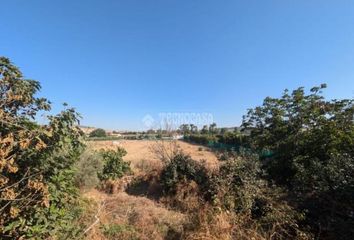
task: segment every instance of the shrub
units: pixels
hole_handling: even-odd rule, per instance
[[[99,179],[98,175],[102,172],[103,168],[103,161],[102,156],[98,153],[94,151],[90,150],[86,150],[80,157],[79,161],[76,164],[75,182],[76,186],[77,186],[82,189],[88,189],[96,187],[99,183]]]
[[[217,139],[214,135],[202,134],[192,134],[184,137],[184,139],[193,143],[201,144],[203,145],[207,145],[209,143],[216,142],[217,140]]]
[[[76,188],[73,180],[75,163],[83,149],[82,137],[83,133],[77,126],[79,115],[71,107],[57,115],[48,117],[48,124],[39,126],[34,120],[39,111],[50,111],[50,103],[47,99],[34,97],[41,86],[37,81],[24,79],[21,72],[6,58],[0,56],[0,120],[1,124],[0,133],[0,239],[26,239],[30,238],[41,239],[52,237],[64,236],[69,237],[75,235],[80,228],[71,223],[80,215],[81,210]]]
[[[218,140],[219,143],[221,143],[233,146],[242,146],[247,147],[248,145],[248,136],[243,135],[237,132],[226,132],[226,133],[221,135],[221,134],[216,136]]]
[[[274,153],[264,157],[264,167],[268,172],[271,178],[291,190],[297,195],[293,199],[294,204],[307,212],[308,221],[313,226],[314,230],[331,239],[335,239],[339,236],[343,239],[351,239],[354,234],[353,230],[349,226],[354,224],[352,215],[354,211],[353,204],[346,204],[353,201],[353,192],[354,138],[354,99],[333,100],[329,101],[322,96],[322,89],[326,88],[324,83],[320,87],[313,87],[307,95],[303,88],[299,88],[290,93],[286,90],[281,98],[274,98],[268,97],[264,100],[263,105],[250,110],[244,118],[243,127],[251,129],[251,142],[255,151],[269,151]]]
[[[216,182],[218,182],[219,189],[218,194],[218,199],[226,209],[238,212],[238,213],[245,212],[250,212],[253,204],[256,197],[261,195],[261,190],[266,186],[266,182],[260,178],[262,173],[258,159],[256,155],[243,155],[241,156],[231,157],[224,161],[220,167],[219,172],[214,178]]]
[[[102,150],[100,153],[103,159],[103,168],[102,173],[99,174],[99,178],[102,180],[114,180],[122,177],[126,174],[131,173],[130,162],[126,162],[123,160],[123,156],[125,156],[127,152],[123,148],[119,147],[115,150]]]
[[[325,228],[327,237],[331,239],[337,239],[340,232],[340,239],[351,239],[354,235],[354,229],[350,226],[354,226],[354,219],[351,217],[354,210],[353,206],[354,198],[354,158],[346,154],[340,154],[331,156],[326,165],[321,164],[318,159],[306,159],[310,162],[305,167],[301,164],[296,164],[296,174],[294,177],[294,189],[297,194],[308,192],[312,193],[305,196],[301,196],[299,203],[302,209],[309,209],[307,216],[309,225],[315,222],[320,226],[326,226]],[[299,162],[305,159],[298,159]]]
[[[137,171],[141,173],[148,174],[152,172],[158,172],[161,170],[162,166],[162,165],[161,161],[157,160],[151,160],[153,159],[148,160],[146,159],[142,159],[137,162],[136,162],[134,166]]]
[[[189,221],[185,224],[184,235],[189,239],[220,239],[252,239],[269,239],[273,237],[277,239],[310,239],[311,235],[301,229],[298,225],[303,215],[298,213],[281,199],[285,196],[285,192],[275,186],[269,187],[267,181],[263,179],[264,175],[257,155],[252,155],[241,152],[241,156],[232,155],[222,163],[218,172],[211,172],[200,163],[191,159],[188,155],[178,154],[166,165],[162,172],[160,180],[164,190],[165,196],[161,201],[188,214]]]
[[[107,135],[105,130],[100,128],[93,130],[89,135],[89,137],[106,137]]]
[[[211,200],[213,194],[216,189],[209,189],[213,186],[210,181],[210,175],[208,170],[203,164],[193,160],[191,157],[182,153],[177,153],[179,154],[175,155],[162,171],[161,176],[161,182],[163,189],[166,194],[171,194],[173,195],[177,193],[178,184],[180,183],[194,181],[198,186],[203,196],[207,201]]]
[[[235,158],[237,157],[239,153],[238,153],[232,149],[230,150],[221,150],[216,152],[218,160],[221,161],[225,161],[230,159]],[[241,147],[240,152],[242,152],[242,148]]]

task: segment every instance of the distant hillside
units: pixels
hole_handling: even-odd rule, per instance
[[[96,129],[95,127],[83,126],[79,126],[80,129],[87,135],[91,133],[92,131]]]

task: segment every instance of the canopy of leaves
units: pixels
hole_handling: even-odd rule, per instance
[[[231,239],[252,239],[252,233],[256,232],[260,237],[254,239],[271,239],[273,235],[275,239],[310,239],[311,235],[304,231],[300,230],[298,224],[301,219],[302,215],[298,213],[285,202],[282,201],[283,193],[279,188],[273,186],[269,187],[267,181],[263,178],[263,172],[257,155],[253,155],[245,153],[228,158],[227,160],[220,164],[220,168],[213,171],[205,167],[205,164],[194,160],[189,156],[182,153],[178,153],[165,165],[161,173],[160,180],[161,185],[168,200],[163,200],[168,202],[170,206],[184,212],[189,212],[192,217],[196,214],[201,214],[207,208],[211,207],[213,210],[212,214],[208,216],[209,221],[222,212],[227,214],[231,219],[225,218],[222,220],[232,222],[230,228],[222,230],[226,232],[231,232],[230,236],[236,235]],[[201,220],[193,219],[190,225],[194,227],[201,227],[200,231],[205,231],[205,229],[199,225]],[[187,232],[192,228],[188,225]],[[219,239],[217,237],[209,239]],[[197,198],[193,198],[196,194]]]
[[[76,164],[75,183],[78,188],[85,190],[90,189],[95,187],[98,186],[99,182],[99,175],[102,171],[103,167],[103,162],[102,157],[98,152],[88,149],[87,149],[81,154],[80,158]]]
[[[100,179],[103,180],[114,180],[122,177],[126,174],[131,173],[130,162],[126,162],[122,159],[127,153],[124,148],[118,147],[117,150],[102,150],[100,153],[103,159],[103,168],[102,173],[99,174]]]
[[[107,135],[106,136],[106,131],[103,129],[99,128],[94,130],[88,135],[91,137],[106,137]]]
[[[267,150],[273,154],[263,159],[264,166],[268,171],[272,179],[286,186],[296,194],[297,204],[308,210],[311,224],[316,226],[323,236],[335,239],[340,235],[344,240],[354,236],[354,232],[349,226],[354,224],[353,214],[354,190],[353,170],[354,162],[354,124],[353,120],[354,110],[354,99],[335,100],[327,101],[321,94],[326,85],[322,84],[321,86],[312,88],[309,94],[306,94],[303,88],[299,88],[290,93],[286,90],[281,98],[273,98],[267,97],[264,101],[263,105],[250,110],[244,118],[243,127],[251,129],[251,146],[258,151]]]
[[[74,218],[75,211],[69,211],[68,205],[76,201],[76,190],[73,184],[73,165],[84,147],[81,141],[82,133],[76,126],[79,116],[74,109],[67,109],[55,116],[48,116],[48,125],[39,125],[33,120],[39,111],[50,111],[50,102],[44,98],[34,97],[40,88],[38,81],[24,79],[20,71],[6,57],[0,57],[0,239],[6,239],[29,238],[33,237],[40,238],[45,238],[50,235],[54,235],[65,232],[64,229],[68,228],[67,222]]]
[[[193,160],[190,156],[182,153],[178,153],[173,157],[171,159],[164,168],[161,174],[161,181],[163,189],[166,194],[176,194],[177,184],[183,181],[193,181],[197,183],[206,200],[210,200],[212,192],[210,189],[212,185],[210,181],[210,175],[205,165]]]

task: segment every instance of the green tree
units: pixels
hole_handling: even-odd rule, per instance
[[[190,127],[189,124],[182,124],[179,128],[179,129],[181,132],[181,133],[185,135],[190,133],[191,129],[190,131]]]
[[[222,135],[226,133],[227,132],[227,128],[221,128],[220,131],[221,136]]]
[[[201,134],[208,134],[209,132],[208,125],[204,125],[202,129],[201,130]]]
[[[197,126],[193,124],[189,124],[190,128],[190,132],[193,133],[197,133],[198,131],[198,127]]]
[[[210,124],[209,128],[209,132],[212,134],[216,134],[217,132],[217,128],[215,127],[217,127],[216,123],[211,123],[213,124]]]
[[[93,130],[89,135],[89,137],[106,137],[107,135],[105,130],[100,128]]]
[[[309,94],[306,94],[303,88],[299,88],[290,93],[286,90],[281,98],[272,98],[268,97],[264,100],[263,105],[250,110],[244,118],[243,127],[251,130],[251,144],[256,151],[266,151],[270,153],[264,160],[264,164],[271,177],[280,183],[284,184],[296,194],[301,206],[309,210],[310,222],[314,225],[321,226],[321,231],[329,235],[334,239],[338,236],[342,236],[342,239],[349,239],[354,233],[349,226],[354,224],[354,220],[350,216],[353,211],[354,193],[353,175],[354,157],[354,125],[353,120],[354,108],[352,99],[326,101],[322,95],[322,90],[327,87],[324,83],[320,86],[312,88]]]
[[[102,171],[103,167],[103,161],[102,157],[98,152],[88,149],[82,153],[78,161],[75,165],[76,169],[75,176],[74,178],[76,186],[80,188],[85,190],[94,188],[94,187],[98,186],[99,182],[99,175]]]
[[[0,186],[0,239],[23,239],[34,238],[39,239],[68,234],[73,234],[75,228],[73,223],[78,214],[78,201],[77,190],[73,183],[74,165],[84,146],[82,142],[82,131],[77,127],[79,115],[72,109],[66,109],[57,115],[48,117],[48,125],[38,125],[34,120],[38,112],[50,110],[50,103],[47,99],[35,97],[41,85],[37,81],[24,79],[18,68],[12,64],[8,58],[0,57]]]

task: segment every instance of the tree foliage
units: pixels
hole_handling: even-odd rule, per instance
[[[218,135],[216,135],[217,138],[219,143],[236,146],[244,146],[244,147],[248,146],[248,136],[243,135],[237,132],[226,132],[226,133]]]
[[[105,130],[100,128],[94,130],[88,135],[91,137],[106,137],[107,135]]]
[[[117,150],[103,150],[99,153],[102,155],[103,161],[103,168],[102,173],[99,174],[100,179],[103,180],[114,180],[122,177],[126,174],[131,173],[130,162],[126,162],[122,159],[127,153],[125,149],[118,147]]]
[[[231,236],[235,235],[232,239],[239,239],[241,235],[243,239],[252,238],[254,233],[259,234],[258,239],[271,239],[270,235],[277,239],[311,239],[311,234],[301,230],[298,224],[302,220],[302,215],[297,212],[281,199],[285,193],[280,188],[273,186],[269,187],[267,182],[263,177],[263,173],[257,154],[252,155],[244,153],[229,158],[220,164],[220,168],[214,171],[208,168],[201,162],[195,161],[190,156],[180,153],[173,157],[169,163],[165,165],[161,173],[160,182],[165,195],[168,199],[170,206],[179,210],[191,213],[191,216],[202,214],[207,209],[213,209],[211,213],[208,217],[209,221],[219,214],[225,214],[229,216],[223,219],[223,223],[230,221],[232,227],[222,230]],[[201,219],[193,219],[190,225],[199,228]],[[215,235],[216,240],[218,233],[210,233]],[[205,228],[196,231],[205,231]],[[185,230],[190,232],[190,227]]]
[[[183,138],[186,140],[195,143],[203,145],[206,145],[211,142],[216,142],[217,140],[216,136],[212,135],[202,134],[190,134],[192,135],[187,135]]]
[[[99,185],[99,174],[102,172],[103,168],[103,160],[101,154],[95,151],[87,149],[86,151],[82,153],[78,161],[75,165],[76,169],[75,176],[75,183],[77,187],[84,190],[93,188]]]
[[[0,202],[0,239],[32,238],[45,238],[51,235],[64,234],[69,227],[68,222],[74,220],[76,212],[73,207],[76,200],[76,190],[73,184],[73,167],[76,160],[83,149],[83,145],[81,141],[82,133],[76,126],[79,116],[74,109],[66,109],[57,115],[48,117],[48,125],[38,125],[34,120],[38,111],[50,111],[50,103],[47,99],[34,97],[40,89],[40,85],[38,81],[24,79],[21,72],[6,57],[0,57],[0,64]]]
[[[203,193],[205,198],[210,199],[211,197],[209,189],[211,185],[208,170],[204,165],[195,161],[188,155],[182,153],[178,153],[173,157],[171,159],[165,166],[161,174],[161,182],[165,193],[170,194],[176,194],[177,184],[184,180],[189,181],[193,181],[197,183],[200,187]]]
[[[263,162],[271,177],[280,183],[285,185],[296,194],[297,204],[308,210],[309,221],[321,231],[323,236],[333,239],[340,236],[344,239],[349,239],[353,237],[354,233],[348,226],[354,224],[352,215],[354,198],[353,170],[354,162],[354,125],[353,121],[354,111],[354,101],[350,99],[327,101],[323,96],[321,91],[327,86],[323,83],[321,86],[312,88],[309,94],[306,94],[303,88],[299,88],[290,93],[286,89],[281,98],[272,98],[268,97],[264,100],[263,105],[250,110],[244,118],[243,127],[251,129],[251,144],[256,151],[265,150],[272,152],[271,156],[266,157]]]

